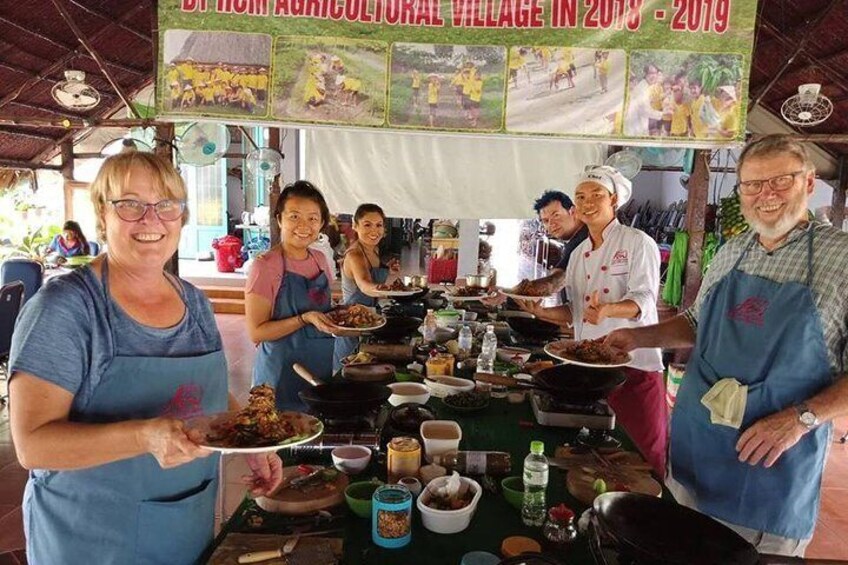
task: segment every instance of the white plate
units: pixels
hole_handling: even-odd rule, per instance
[[[382,321],[378,324],[374,326],[366,327],[352,328],[354,327],[339,326],[334,324],[334,326],[342,330],[349,332],[357,332],[361,333],[375,330],[380,328],[386,325],[386,318],[382,316]]]
[[[611,364],[603,364],[589,363],[568,358],[552,352],[550,347],[556,344],[564,341],[571,342],[576,340],[560,340],[546,344],[543,349],[546,354],[565,363],[579,366],[595,368],[613,368],[627,366],[632,362],[632,355],[627,352],[627,358],[624,362]]]
[[[548,297],[548,295],[542,296],[531,296],[515,294],[502,289],[501,290],[502,294],[510,298],[517,300],[524,300],[534,302],[542,301],[544,299]]]
[[[323,423],[313,416],[297,412],[282,412],[287,415],[295,415],[301,422],[299,426],[304,428],[308,431],[273,445],[252,447],[230,447],[208,443],[199,443],[200,447],[213,451],[224,453],[238,453],[245,454],[270,452],[311,442],[322,434],[324,429]],[[208,435],[212,424],[232,414],[234,412],[223,412],[215,414],[195,417],[187,421],[186,425],[188,429],[196,429]]]
[[[479,301],[485,298],[490,298],[493,296],[489,293],[477,296],[455,296],[449,293],[444,293],[443,297],[452,302],[464,302]]]
[[[414,295],[421,292],[424,289],[417,289],[408,291],[394,290],[378,290],[379,296],[382,297],[406,297]]]

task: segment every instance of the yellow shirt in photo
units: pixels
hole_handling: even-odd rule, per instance
[[[362,80],[350,77],[346,77],[343,81],[342,85],[343,89],[352,92],[359,92],[362,84]]]
[[[440,83],[437,81],[431,81],[428,85],[428,104],[437,104],[439,99]]]
[[[719,112],[720,120],[719,128],[722,130],[726,130],[734,134],[738,131],[739,125],[739,108],[738,103],[733,103],[733,104]]]
[[[690,115],[692,126],[693,134],[695,138],[703,139],[708,137],[708,125],[701,120],[701,110],[706,100],[704,95],[702,95],[690,102]]]
[[[471,82],[471,87],[469,93],[469,99],[475,102],[480,102],[481,98],[482,98],[483,82],[481,79],[475,77]]]
[[[660,112],[663,108],[663,102],[664,92],[662,84],[654,84],[649,86],[648,93],[649,91],[649,97],[651,108]]]
[[[509,68],[512,70],[516,70],[522,68],[525,64],[525,60],[518,47],[510,47],[509,64]]]
[[[685,103],[679,103],[673,102],[672,118],[671,121],[670,135],[675,136],[686,136],[688,133],[688,120],[690,116],[691,109],[690,106]]]
[[[561,61],[566,65],[566,69],[567,67],[574,63],[574,57],[571,48],[562,48],[561,53]]]
[[[608,75],[610,68],[610,63],[608,59],[604,59],[597,62],[596,66],[600,75]]]
[[[412,73],[412,88],[420,88],[421,82],[420,74],[416,73]]]

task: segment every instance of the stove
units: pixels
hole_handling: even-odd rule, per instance
[[[586,428],[594,430],[611,430],[615,428],[615,414],[605,401],[601,400],[589,405],[567,404],[554,399],[550,394],[534,390],[531,394],[531,405],[536,419],[539,424],[547,426],[574,428]]]
[[[309,413],[321,420],[324,425],[324,432],[319,438],[310,443],[290,448],[293,454],[327,451],[339,446],[352,445],[361,445],[375,449],[379,449],[380,431],[379,427],[380,409],[366,413],[342,417],[334,416],[328,416],[315,412]]]

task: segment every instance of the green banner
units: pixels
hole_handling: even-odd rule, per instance
[[[157,106],[161,117],[176,120],[225,118],[230,123],[292,124],[582,139],[638,144],[709,147],[744,141],[748,81],[756,10],[756,0],[160,0]]]

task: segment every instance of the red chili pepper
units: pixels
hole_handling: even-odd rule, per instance
[[[313,468],[309,465],[301,464],[297,466],[297,471],[302,475],[306,475],[310,474],[313,470]]]

